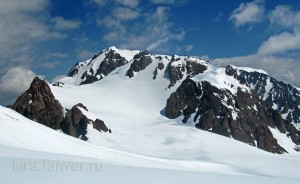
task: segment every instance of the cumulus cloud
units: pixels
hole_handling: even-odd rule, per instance
[[[290,28],[294,29],[294,27],[300,27],[300,11],[297,12],[293,11],[291,6],[285,5],[280,5],[276,6],[274,10],[273,10],[269,13],[269,17],[271,25],[274,26],[278,27],[278,26],[286,28]]]
[[[256,53],[250,55],[227,58],[218,58],[213,60],[214,63],[224,65],[232,64],[238,66],[245,66],[259,69],[263,69],[276,79],[286,82],[299,87],[300,83],[299,78],[300,78],[299,67],[300,69],[299,54],[296,52],[300,50],[300,12],[293,11],[291,6],[281,5],[275,7],[275,9],[268,12],[270,24],[271,28],[276,28],[276,29],[270,29],[271,36],[260,44]],[[250,3],[242,3],[239,8],[233,11],[230,20],[234,21],[236,27],[242,26],[246,24],[252,24],[261,21],[264,13],[263,1],[255,1]],[[295,55],[291,56],[290,53],[293,53],[294,51]],[[276,34],[272,33],[275,30]]]
[[[44,78],[44,76],[39,75],[35,74],[32,70],[27,69],[23,67],[15,67],[8,70],[7,73],[0,78],[0,104],[2,105],[6,105],[13,102],[16,98],[18,96],[22,93],[28,89],[34,77],[39,76],[37,77]]]
[[[54,23],[54,29],[61,30],[78,29],[82,23],[81,21],[77,20],[67,20],[60,16],[52,18],[52,22]]]
[[[52,29],[48,24],[49,15],[46,10],[49,5],[49,0],[30,0],[30,2],[21,0],[0,0],[0,34],[1,32],[0,41],[0,73],[2,74],[12,67],[17,66],[28,66],[33,65],[38,56],[34,52],[34,47],[36,44],[49,39],[63,39],[68,36],[64,33],[52,30]]]
[[[230,18],[228,19],[234,22],[235,27],[239,27],[248,24],[252,25],[252,24],[260,22],[263,20],[264,10],[264,1],[252,1],[254,2],[245,3],[241,3],[239,7],[237,8],[232,12]]]
[[[250,55],[237,57],[227,58],[217,58],[212,60],[214,64],[219,64],[225,66],[229,64],[232,64],[236,66],[249,67],[265,70],[268,74],[279,80],[289,83],[298,87],[300,87],[300,80],[299,82],[300,74],[299,70],[300,66],[300,62],[296,59],[289,58],[283,57],[267,56],[265,55],[263,56],[255,54],[254,55]]]
[[[300,50],[300,31],[296,30],[295,31],[291,33],[289,32],[284,32],[277,35],[274,35],[272,36],[262,43],[258,50],[258,54],[266,55],[271,54],[283,53],[288,51],[295,50]]]

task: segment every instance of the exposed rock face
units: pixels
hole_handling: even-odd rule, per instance
[[[97,119],[94,121],[90,119],[89,119],[85,116],[80,108],[84,109],[84,110],[88,111],[86,107],[82,104],[79,103],[71,108],[71,109],[67,111],[66,116],[64,120],[61,125],[61,128],[63,132],[74,137],[80,138],[83,140],[88,140],[88,139],[87,135],[86,137],[88,124],[94,125],[93,126],[93,128],[97,129],[100,133],[102,131],[106,132],[109,131],[105,124],[102,120]]]
[[[103,79],[103,77],[107,75],[117,68],[124,65],[128,63],[128,61],[118,53],[113,50],[109,50],[105,55],[105,57],[101,63],[96,71],[93,70],[93,68],[90,68],[88,72],[87,70],[80,78],[84,80],[80,83],[83,84],[89,84],[99,80]],[[98,55],[94,58],[95,59]],[[101,54],[100,52],[99,56]]]
[[[164,64],[162,63],[158,63],[158,65],[155,69],[153,73],[153,79],[155,80],[157,76],[158,72],[158,70],[163,70],[164,68]]]
[[[54,95],[52,93],[50,88],[46,82],[36,77],[31,84],[29,89],[22,94],[11,107],[13,109],[28,118],[35,121],[47,126],[55,130],[60,128],[60,124],[63,119],[63,108],[59,102],[59,101],[55,99]]]
[[[138,72],[144,70],[147,66],[151,64],[152,60],[149,52],[147,51],[143,51],[138,54],[134,56],[133,61],[131,64],[129,69],[127,70],[126,75],[127,76],[130,78],[132,78],[134,76],[134,72]]]
[[[277,128],[283,133],[289,132],[293,142],[299,145],[299,139],[300,135],[298,130],[293,126],[284,121],[280,113],[273,109],[266,103],[254,94],[242,90],[238,88],[237,94],[233,94],[228,90],[221,90],[218,88],[205,81],[197,83],[190,79],[185,79],[178,89],[169,98],[165,109],[167,117],[173,119],[183,115],[183,122],[186,123],[193,115],[193,119],[190,121],[194,121],[197,128],[229,137],[231,136],[235,139],[249,144],[270,152],[277,153],[282,153],[286,152],[277,142],[268,127]]]
[[[226,68],[226,74],[235,78],[241,83],[251,88],[256,95],[274,109],[278,111],[285,119],[288,122],[300,123],[300,106],[296,104],[300,104],[300,92],[294,87],[290,85],[277,80],[263,73],[255,72],[249,72],[241,70],[239,71],[229,64]]]
[[[97,119],[94,121],[87,118],[82,112],[81,108],[88,111],[84,105],[80,104],[75,105],[71,109],[67,111],[65,118],[63,116],[63,108],[59,102],[52,93],[50,88],[46,82],[36,77],[31,84],[29,89],[20,96],[16,101],[10,108],[11,108],[28,118],[49,127],[55,130],[60,129],[65,133],[74,137],[81,138],[82,140],[86,140],[89,138],[86,136],[87,132],[87,127],[89,123],[96,129],[100,132],[102,131],[107,132],[107,131],[111,132],[111,130],[106,127],[105,123],[101,120]]]
[[[71,69],[68,74],[69,77],[72,77],[78,73],[80,68],[81,68],[82,65],[83,67],[83,63],[82,63],[80,67],[80,65],[78,62],[76,63],[75,64]]]
[[[64,87],[66,85],[63,83],[58,81],[56,82],[55,82],[51,85],[53,86]]]
[[[96,119],[94,123],[93,124],[93,128],[96,129],[101,132],[102,131],[106,132],[111,130],[109,129],[108,129],[104,122],[102,120]]]
[[[176,83],[182,79],[183,79],[184,74],[186,73],[187,77],[189,78],[196,75],[200,73],[203,73],[207,68],[206,66],[198,62],[196,62],[191,60],[190,61],[188,57],[183,60],[182,64],[173,64],[177,61],[180,61],[180,58],[176,58],[175,56],[172,56],[171,62],[167,65],[166,74],[170,80],[170,83],[168,87],[169,88],[173,87]]]

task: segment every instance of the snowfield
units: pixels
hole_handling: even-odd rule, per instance
[[[181,123],[182,117],[172,120],[166,118],[163,114],[166,101],[172,92],[178,87],[179,83],[169,89],[167,88],[170,82],[164,75],[164,71],[158,71],[156,80],[151,79],[158,62],[154,61],[144,70],[135,74],[133,78],[124,77],[131,63],[118,68],[99,81],[92,84],[77,86],[80,82],[78,78],[64,78],[59,81],[67,83],[64,87],[50,86],[55,97],[60,101],[64,108],[69,108],[78,103],[83,103],[89,111],[82,110],[87,117],[93,120],[97,118],[103,120],[112,133],[100,133],[89,126],[87,136],[89,138],[86,142],[51,129],[28,119],[10,109],[0,106],[0,183],[90,183],[112,183],[175,184],[180,183],[184,184],[201,183],[220,183],[224,184],[257,183],[300,183],[300,154],[294,150],[296,145],[288,138],[276,129],[270,129],[277,140],[290,153],[281,155],[266,152],[236,140],[194,128],[193,122]],[[220,78],[214,78],[214,85],[223,88],[228,88]],[[123,51],[124,57],[133,57],[134,52]],[[206,72],[221,72],[219,68],[209,68]],[[161,62],[166,66],[170,58],[163,58]],[[238,84],[228,79],[235,86],[229,90],[235,91]],[[203,75],[201,79],[196,77],[192,80],[199,80],[210,77]],[[71,167],[66,168],[66,164]]]
[[[166,137],[157,133],[156,135],[166,142],[162,145],[143,138],[144,134],[137,131],[132,135],[132,139],[142,138],[144,143],[137,146],[137,142],[133,142],[131,147],[139,148],[138,152],[144,151],[145,155],[122,151],[127,147],[130,151],[130,142],[117,149],[109,148],[113,145],[117,148],[117,143],[113,141],[113,134],[102,138],[107,142],[105,146],[91,144],[69,136],[34,122],[9,109],[0,107],[0,136],[1,144],[0,148],[1,164],[1,183],[39,183],[41,180],[46,183],[66,181],[66,183],[79,183],[86,181],[93,183],[101,182],[109,183],[198,183],[202,181],[212,183],[240,183],[241,179],[245,183],[298,183],[300,179],[299,173],[300,165],[300,158],[298,153],[281,155],[271,154],[231,139],[190,127],[177,125],[165,122],[170,131]],[[182,128],[182,135],[176,138],[171,132],[179,132]],[[62,167],[66,164],[71,165],[70,167]],[[188,133],[191,137],[185,137]]]

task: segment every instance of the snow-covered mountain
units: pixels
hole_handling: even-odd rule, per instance
[[[122,50],[115,47],[110,47],[84,62],[76,63],[72,68],[67,77],[61,79],[53,84],[55,86],[60,85],[64,89],[91,88],[98,85],[100,90],[107,87],[108,91],[93,97],[99,99],[105,98],[114,101],[108,93],[119,90],[119,86],[124,86],[120,91],[120,97],[128,99],[130,103],[141,103],[138,108],[158,114],[160,112],[159,116],[165,116],[170,119],[175,119],[204,130],[230,137],[270,152],[279,153],[288,152],[274,137],[269,127],[278,129],[282,133],[287,135],[295,145],[295,150],[300,143],[300,132],[293,126],[300,123],[300,93],[298,89],[275,79],[262,70],[242,67],[229,66],[216,66],[208,61],[197,57],[157,55],[144,51],[136,51]],[[142,87],[149,88],[143,95],[139,93]],[[155,108],[148,104],[157,103]],[[121,94],[131,93],[132,97]],[[118,113],[123,112],[123,109],[117,109]],[[82,87],[92,83],[96,85]],[[122,102],[116,101],[116,107]],[[137,98],[142,102],[135,102]],[[136,111],[132,110],[131,114]]]
[[[216,177],[228,183],[241,183],[239,177],[247,177],[247,182],[251,183],[259,181],[263,183],[299,183],[300,155],[299,150],[300,138],[299,123],[300,93],[297,88],[276,80],[261,70],[231,66],[218,66],[198,57],[157,55],[144,51],[131,51],[109,47],[87,61],[76,63],[67,76],[50,85],[36,77],[27,91],[23,93],[11,107],[15,112],[8,108],[0,107],[0,124],[1,152],[6,164],[13,152],[27,153],[29,159],[36,159],[38,163],[41,156],[49,159],[58,158],[62,160],[87,160],[93,162],[101,161],[107,166],[108,172],[103,179],[107,183],[115,183],[114,171],[120,171],[120,177],[128,177],[127,171],[143,171],[151,173],[147,176],[141,172],[134,182],[144,183],[144,178],[155,178],[158,170],[161,180],[146,183],[170,183],[162,178],[172,178],[173,183],[195,183],[200,181],[215,181]],[[96,180],[97,175],[91,177]],[[284,154],[272,154],[267,152]]]

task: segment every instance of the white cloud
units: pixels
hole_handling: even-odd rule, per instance
[[[68,54],[60,52],[53,52],[51,53],[49,52],[45,54],[45,58],[47,59],[54,58],[65,58],[69,55]]]
[[[62,39],[67,37],[67,35],[59,32],[52,31],[50,27],[47,24],[48,17],[48,13],[46,12],[49,2],[48,0],[31,0],[30,2],[21,0],[0,0],[0,34],[1,32],[0,41],[0,74],[6,71],[10,68],[16,66],[27,66],[31,65],[34,61],[34,57],[38,57],[33,55],[33,47],[35,44],[48,39]]]
[[[177,5],[180,5],[188,3],[189,0],[152,0],[150,1],[154,4],[161,5],[175,5],[173,4]]]
[[[100,6],[102,6],[106,4],[107,2],[107,0],[90,0],[90,1],[99,5]]]
[[[278,80],[284,81],[289,83],[298,87],[300,87],[300,80],[299,82],[300,74],[299,70],[300,66],[300,62],[296,59],[289,58],[285,57],[280,57],[261,55],[253,54],[255,55],[250,55],[237,57],[227,58],[222,58],[212,59],[213,63],[218,64],[225,66],[225,65],[232,64],[236,66],[249,67],[266,70],[265,71]]]
[[[248,24],[252,24],[260,22],[263,20],[264,10],[264,6],[263,2],[265,1],[252,1],[254,2],[245,3],[241,3],[239,7],[233,11],[229,19],[230,20],[235,24],[235,27],[239,27]]]
[[[118,7],[113,10],[113,12],[114,16],[119,20],[129,20],[134,19],[140,16],[140,13],[137,11],[133,9],[125,7]]]
[[[109,0],[111,1],[105,0],[90,0],[90,2],[95,3],[101,7],[103,7],[107,5],[109,3],[114,3],[119,6],[119,5],[132,8],[137,8],[139,4],[139,0]]]
[[[291,6],[283,5],[278,5],[274,10],[270,12],[269,16],[270,22],[272,26],[280,26],[285,28],[289,28],[300,27],[300,11],[296,12],[293,11]]]
[[[86,60],[92,58],[94,54],[95,55],[97,53],[89,50],[78,50],[77,53],[77,58],[81,60]]]
[[[54,23],[54,29],[61,30],[78,29],[82,23],[81,21],[77,20],[67,20],[60,16],[52,18],[52,22]]]
[[[16,67],[8,70],[7,73],[0,78],[0,104],[5,105],[9,104],[7,103],[12,103],[16,98],[18,96],[22,93],[28,89],[34,77],[39,76],[37,77],[44,78],[44,76],[41,76],[36,74],[31,70],[27,69],[23,67]]]
[[[288,32],[279,33],[281,34],[271,36],[268,40],[264,41],[258,50],[258,54],[266,55],[271,54],[283,53],[287,51],[294,50],[300,50],[300,31],[296,30],[292,33]]]
[[[49,69],[54,68],[62,63],[59,61],[53,61],[51,62],[44,62],[40,64],[41,67]]]
[[[192,45],[186,45],[185,47],[185,51],[188,52],[192,50],[194,46]]]
[[[129,25],[124,23],[120,20],[116,18],[108,16],[97,22],[99,26],[104,26],[107,30],[107,34],[103,35],[103,39],[111,44],[119,46],[123,48],[132,49],[144,49],[153,50],[165,47],[167,43],[172,40],[182,40],[185,35],[185,32],[176,30],[173,29],[173,23],[169,21],[169,8],[160,6],[155,9],[155,12],[149,12],[141,14],[139,18],[132,20],[134,22]]]
[[[139,3],[139,0],[115,0],[115,2],[124,6],[128,6],[129,7],[134,8],[138,7]]]

